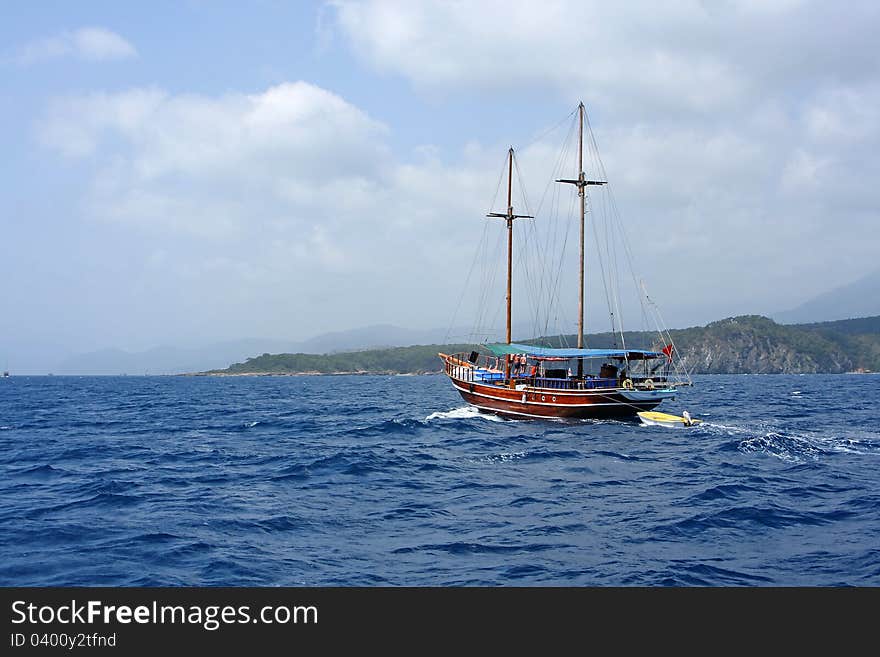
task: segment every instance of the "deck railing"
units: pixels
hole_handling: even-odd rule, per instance
[[[548,389],[573,390],[610,389],[624,387],[625,379],[589,376],[582,379],[541,377],[519,372],[515,369],[510,373],[516,384]],[[476,363],[469,362],[466,354],[457,354],[452,356],[444,356],[445,370],[447,375],[460,381],[502,385],[506,381],[505,373],[491,366],[490,357],[482,356],[487,363],[482,367],[477,359]],[[634,375],[626,378],[627,384],[639,389],[663,387],[681,385],[677,382],[670,382],[666,376],[656,376]]]

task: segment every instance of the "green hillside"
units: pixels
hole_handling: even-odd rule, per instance
[[[781,325],[763,316],[740,316],[717,321],[704,326],[670,331],[680,357],[692,373],[839,373],[862,369],[880,372],[880,316],[802,325]],[[307,354],[265,354],[209,374],[269,374],[424,373],[441,371],[438,352],[453,353],[479,349],[477,345],[459,344],[455,345],[430,345],[377,349],[323,355]],[[624,336],[628,348],[660,348],[656,333],[628,332]],[[587,336],[587,345],[596,348],[619,346],[619,336],[604,333]],[[575,336],[551,336],[531,341],[550,346],[573,345]]]
[[[425,345],[405,347],[376,349],[322,355],[310,354],[266,354],[250,359],[243,363],[235,363],[225,370],[214,371],[231,374],[254,373],[289,374],[393,373],[423,373],[439,371],[440,363],[438,352],[454,353],[464,351],[470,351],[474,345]]]

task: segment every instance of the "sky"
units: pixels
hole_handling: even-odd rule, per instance
[[[71,353],[111,347],[131,350],[257,337],[293,339],[380,323],[423,329],[468,323],[469,272],[490,211],[503,157],[512,144],[536,200],[545,181],[539,165],[555,147],[553,128],[583,100],[641,276],[670,327],[693,326],[732,315],[781,312],[876,269],[880,243],[880,62],[876,45],[880,3],[852,1],[831,10],[827,3],[787,0],[628,2],[172,2],[6,3],[0,35],[0,359],[37,349]],[[607,328],[589,315],[587,330]],[[491,303],[504,303],[500,283]]]

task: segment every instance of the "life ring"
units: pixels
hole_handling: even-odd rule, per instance
[[[623,381],[622,387],[625,389],[630,389],[630,390],[634,388],[633,381],[628,378]]]
[[[649,378],[644,383],[645,387],[649,390],[653,390],[655,387],[653,380]]]

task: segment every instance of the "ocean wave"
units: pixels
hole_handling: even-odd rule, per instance
[[[880,450],[875,442],[849,438],[842,436],[827,436],[804,434],[785,434],[771,430],[765,434],[744,439],[739,442],[738,448],[744,453],[761,452],[774,456],[782,460],[797,463],[806,460],[816,460],[834,453],[843,453],[863,455],[870,454],[880,454]]]
[[[492,544],[480,542],[471,542],[457,541],[448,543],[428,544],[415,547],[404,547],[393,550],[392,554],[405,554],[415,552],[444,552],[456,555],[483,554],[501,554],[534,553],[557,549],[561,547],[569,547],[558,544],[548,544],[532,543],[508,545]]]
[[[63,476],[69,473],[62,468],[53,466],[49,464],[43,464],[21,469],[12,469],[9,473],[10,476],[42,479]]]
[[[363,436],[408,435],[413,435],[423,428],[423,422],[410,418],[393,418],[395,419],[383,420],[372,424],[358,425],[345,429],[342,433]]]
[[[744,586],[769,585],[774,583],[774,579],[763,575],[725,568],[702,562],[693,563],[677,562],[666,570],[652,573],[644,583],[649,585],[672,586]]]
[[[448,411],[443,411],[433,412],[425,418],[426,422],[434,420],[470,420],[475,419],[484,420],[492,422],[516,422],[516,420],[509,420],[493,414],[480,412],[476,407],[468,405],[452,409]]]
[[[728,436],[735,439],[728,446],[743,453],[764,453],[788,462],[799,463],[809,460],[816,460],[837,453],[844,453],[864,455],[871,454],[880,454],[880,439],[873,431],[865,432],[852,431],[854,435],[832,432],[790,432],[781,430],[766,423],[755,425],[730,425],[714,423],[706,423],[699,428],[713,435]]]
[[[693,496],[692,500],[704,501],[724,499],[722,500],[729,500],[741,498],[755,491],[755,487],[742,484],[721,484],[712,486]]]
[[[695,536],[708,530],[729,529],[745,531],[751,526],[775,529],[804,525],[824,525],[851,517],[855,513],[849,510],[841,509],[826,511],[799,511],[795,509],[766,506],[745,505],[726,508],[712,513],[698,513],[667,526],[658,528],[660,532],[689,536]]]
[[[682,392],[691,411],[708,422],[685,431],[647,432],[634,421],[509,421],[465,405],[443,377],[194,379],[190,377],[37,379],[2,399],[0,442],[0,584],[12,586],[374,585],[678,585],[722,586],[880,584],[880,480],[876,476],[880,446],[876,389],[860,377],[720,377]]]

